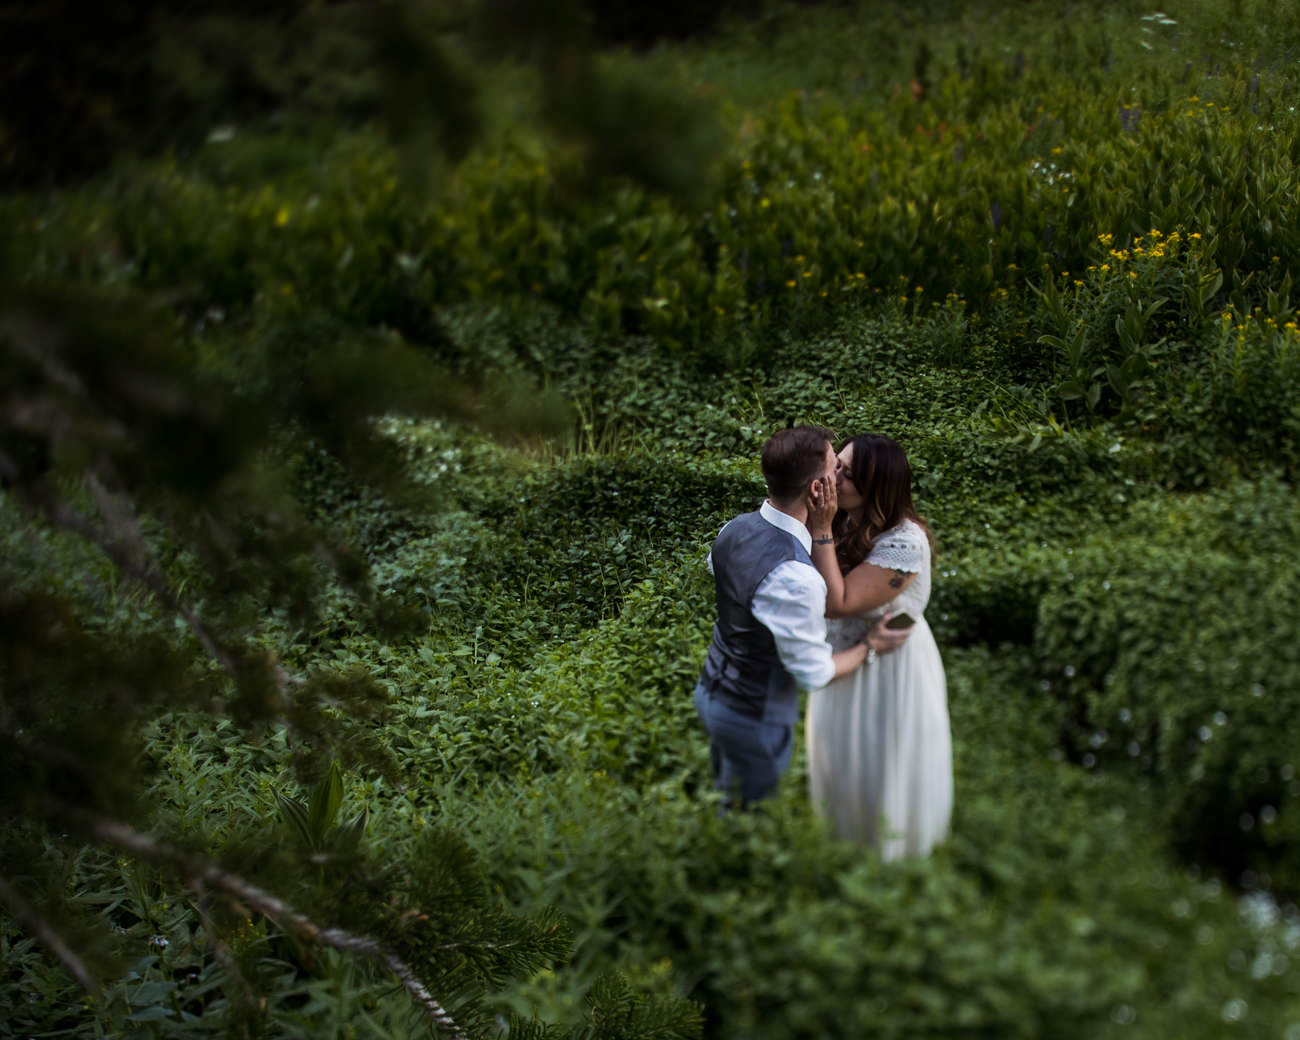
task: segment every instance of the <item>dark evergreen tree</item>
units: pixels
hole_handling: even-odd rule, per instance
[[[336,826],[338,772],[325,766],[332,758],[381,772],[394,767],[360,721],[382,719],[386,695],[365,673],[296,674],[249,638],[269,609],[308,624],[328,583],[339,580],[382,624],[391,623],[368,585],[365,564],[331,531],[309,520],[291,497],[283,461],[291,451],[326,451],[357,479],[400,495],[400,466],[373,427],[374,416],[400,414],[491,425],[522,416],[460,382],[437,364],[436,351],[387,331],[356,331],[321,321],[260,339],[241,360],[238,380],[198,356],[171,304],[128,291],[29,279],[24,256],[7,256],[0,271],[0,485],[33,540],[60,538],[110,561],[117,580],[151,598],[155,614],[176,624],[125,631],[87,614],[85,597],[42,581],[17,553],[0,563],[0,904],[89,991],[112,965],[94,922],[76,916],[42,870],[51,849],[106,848],[156,869],[188,893],[218,959],[227,965],[232,1033],[260,1034],[256,986],[220,941],[219,918],[242,914],[269,919],[290,944],[345,951],[399,981],[437,1030],[449,1036],[482,1035],[491,1028],[482,997],[512,975],[553,964],[569,949],[567,926],[554,914],[526,920],[504,913],[489,895],[482,870],[457,836],[435,829],[402,874],[360,852],[361,818]],[[153,720],[182,711],[203,712],[253,732],[283,726],[305,782],[319,782],[310,806],[281,798],[282,814],[302,845],[273,851],[231,841],[215,852],[195,831],[171,827],[147,796],[150,772],[143,734]],[[610,129],[619,109],[662,94],[627,80],[595,111],[576,102],[599,77],[577,9],[508,1],[468,8],[456,30],[465,48],[527,55],[542,67],[549,87],[546,110],[572,139],[584,141],[593,174],[632,174],[655,186],[688,189],[695,173]],[[477,134],[472,75],[446,44],[451,15],[432,7],[376,4],[361,12],[366,56],[395,141],[416,160],[463,155]],[[48,154],[48,171],[66,175],[103,165],[144,124],[126,119],[140,83],[119,73],[171,29],[158,5],[109,5],[89,24],[68,20],[77,54],[99,33],[98,64],[79,69],[59,122],[48,128],[3,117],[26,146],[47,131],[89,143],[84,167]],[[637,999],[615,978],[593,990],[590,1036],[693,1036],[699,1016],[686,1002]],[[246,20],[269,38],[307,9],[250,11],[213,5],[195,18]],[[73,116],[95,96],[120,99],[121,127],[84,135]],[[37,55],[53,45],[34,38],[55,24],[32,8],[5,13]],[[46,159],[10,151],[3,166],[11,179],[32,181]],[[28,99],[46,73],[28,64],[10,72]],[[655,104],[664,133],[685,110]],[[534,402],[530,422],[545,422]]]

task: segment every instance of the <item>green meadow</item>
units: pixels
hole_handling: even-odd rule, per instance
[[[1300,1038],[1300,327],[1300,5],[1287,2],[1026,3],[767,7],[689,39],[598,55],[611,79],[650,77],[658,108],[615,110],[635,161],[639,125],[668,168],[658,187],[611,176],[578,191],[583,153],[537,127],[538,71],[515,62],[486,70],[482,138],[423,191],[385,133],[368,123],[224,125],[194,147],[120,158],[90,179],[0,196],[17,293],[60,286],[150,299],[155,335],[234,402],[280,401],[318,353],[355,346],[356,416],[381,441],[384,482],[365,480],[327,409],[309,431],[272,431],[265,461],[287,503],[370,577],[353,583],[311,556],[301,569],[320,588],[311,614],[227,586],[173,513],[141,508],[167,586],[199,609],[239,617],[241,639],[294,673],[368,691],[363,712],[341,691],[252,724],[167,603],[83,537],[0,491],[0,538],[14,595],[59,595],[66,624],[145,671],[142,654],[178,655],[177,677],[215,693],[138,712],[120,768],[140,769],[135,825],[277,891],[306,915],[404,949],[467,1036],[786,1038]],[[808,806],[801,754],[765,812],[720,818],[691,694],[715,616],[705,554],[721,523],[763,500],[758,451],[773,430],[798,422],[889,434],[909,452],[918,507],[935,532],[934,592],[927,615],[947,667],[957,790],[952,835],[929,859],[891,863],[831,838]],[[104,987],[89,996],[13,899],[0,900],[0,1029],[15,1036],[441,1036],[384,963],[333,946],[144,855],[42,829],[15,768],[4,767],[2,894],[46,892],[102,955]],[[4,747],[21,754],[20,701],[76,713],[82,674],[32,671],[15,638],[0,661]],[[367,379],[401,348],[436,362],[447,400],[434,408],[367,412]],[[84,710],[114,719],[116,699],[88,695]],[[261,551],[289,554],[268,528]],[[82,463],[58,456],[51,480]]]

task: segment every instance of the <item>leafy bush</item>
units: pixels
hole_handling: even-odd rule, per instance
[[[1283,889],[1294,888],[1295,786],[1291,781],[1297,751],[1293,691],[1300,680],[1300,662],[1293,637],[1297,616],[1292,546],[1297,535],[1295,494],[1287,484],[1271,480],[1240,484],[1194,500],[1160,499],[1143,503],[1128,522],[1083,540],[1069,559],[1067,569],[1040,600],[1035,648],[1043,676],[1074,713],[1067,734],[1075,756],[1085,762],[1137,765],[1160,785],[1171,843],[1193,855],[1219,864],[1237,876],[1250,867],[1247,880],[1266,874]]]
[[[1029,280],[1077,276],[1091,261],[1099,232],[1124,251],[1150,228],[1202,236],[1205,275],[1222,272],[1222,291],[1247,310],[1291,276],[1297,174],[1289,152],[1296,118],[1279,103],[1288,83],[1282,71],[1235,64],[1210,66],[1193,94],[1182,62],[1142,66],[1136,82],[1108,80],[1094,66],[1081,82],[1077,55],[1056,69],[1049,54],[1021,78],[990,53],[953,56],[928,71],[931,89],[869,98],[799,92],[761,110],[727,111],[734,133],[719,186],[703,205],[691,208],[622,184],[593,194],[572,192],[573,158],[519,133],[468,160],[433,208],[413,208],[398,197],[396,159],[376,136],[356,132],[328,144],[314,169],[232,180],[161,162],[90,188],[54,208],[13,216],[39,266],[190,287],[209,309],[327,305],[361,324],[384,324],[428,339],[433,307],[476,299],[541,299],[609,334],[645,333],[662,345],[711,348],[761,335],[771,320],[803,320],[857,306],[925,310],[949,298],[975,313],[995,309]],[[1104,382],[1124,401],[1136,373],[1124,371],[1131,343]],[[1061,375],[1075,401],[1092,399],[1091,367]],[[1120,325],[1121,346],[1152,316],[1141,307]],[[1201,311],[1217,294],[1191,272]]]
[[[1131,1036],[1215,1036],[1220,1008],[1239,997],[1264,1019],[1286,1007],[1291,991],[1285,976],[1222,972],[1216,957],[1257,959],[1276,939],[1253,931],[1218,885],[1186,877],[1163,858],[1152,836],[1123,822],[1144,812],[1125,783],[1093,777],[1053,759],[1057,706],[1038,690],[1027,655],[992,655],[983,650],[948,654],[960,798],[954,833],[946,848],[927,861],[888,865],[828,836],[806,809],[797,772],[788,778],[786,794],[765,813],[721,819],[686,793],[680,771],[631,787],[593,769],[464,790],[463,782],[435,784],[430,799],[465,827],[513,901],[525,906],[557,904],[575,924],[575,962],[531,995],[559,1009],[600,965],[657,962],[709,1008],[707,1036],[872,1035],[1106,1036],[1115,1024],[1134,1023]],[[704,741],[686,707],[677,754],[688,778],[704,768]],[[599,655],[584,681],[600,688]],[[676,703],[690,701],[683,684]]]

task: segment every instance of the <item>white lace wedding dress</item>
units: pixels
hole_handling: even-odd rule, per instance
[[[867,562],[917,576],[892,602],[863,616],[828,621],[830,643],[837,651],[861,640],[870,624],[886,610],[908,613],[918,621],[905,645],[810,694],[806,731],[811,802],[839,837],[876,846],[886,860],[925,854],[947,834],[953,799],[951,744],[944,669],[934,638],[923,616],[930,592],[930,546],[922,528],[909,520],[878,537]]]

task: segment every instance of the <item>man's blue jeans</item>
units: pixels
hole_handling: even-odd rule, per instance
[[[716,787],[722,791],[727,805],[740,808],[773,794],[781,777],[788,768],[792,757],[794,724],[786,722],[765,721],[739,712],[711,693],[701,683],[696,686],[694,697],[696,708],[710,738],[710,750]]]

